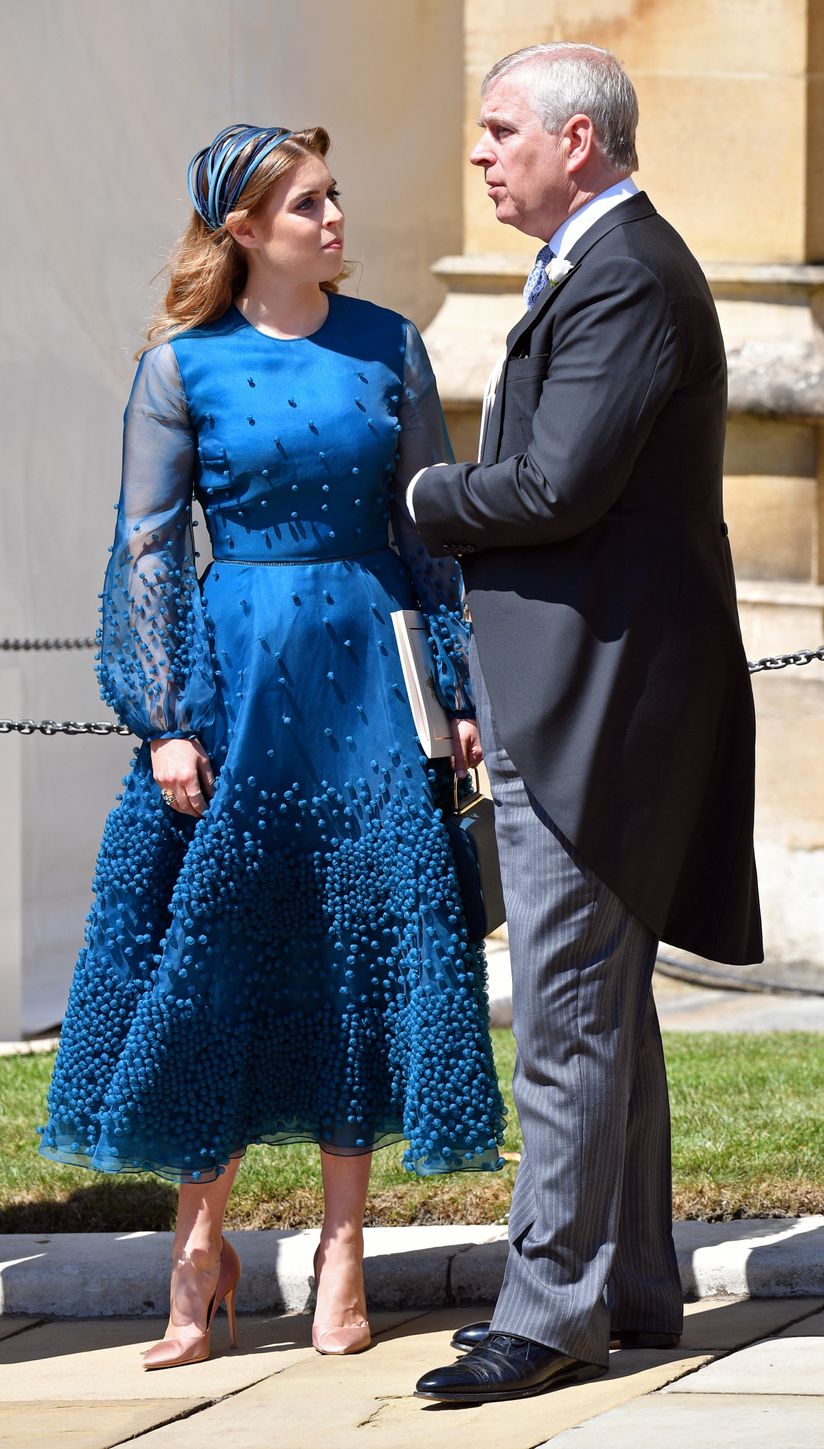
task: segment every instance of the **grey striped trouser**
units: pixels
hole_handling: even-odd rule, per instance
[[[658,941],[582,861],[529,792],[497,738],[488,698],[474,651],[472,675],[481,736],[495,804],[513,975],[513,1026],[517,1050],[513,1092],[525,1143],[510,1208],[508,1264],[491,1325],[495,1330],[524,1336],[586,1361],[607,1364],[609,1328],[681,1332],[682,1294],[672,1238],[670,1131],[666,1074],[651,981]]]

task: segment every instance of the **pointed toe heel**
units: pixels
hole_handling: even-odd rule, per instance
[[[194,1364],[209,1359],[211,1350],[211,1332],[215,1317],[222,1302],[226,1303],[231,1347],[237,1348],[236,1315],[236,1293],[241,1274],[241,1265],[237,1254],[231,1244],[222,1238],[217,1284],[207,1312],[205,1330],[184,1338],[164,1339],[152,1346],[143,1356],[143,1368],[149,1371]]]
[[[359,1323],[333,1328],[324,1328],[312,1324],[312,1344],[316,1351],[323,1355],[343,1355],[359,1353],[370,1347],[371,1341],[371,1332],[369,1323],[363,1320]]]
[[[355,1323],[343,1326],[323,1326],[314,1321],[312,1327],[312,1347],[322,1355],[343,1355],[359,1353],[370,1347],[371,1341],[371,1332],[368,1320],[362,1319]],[[314,1286],[317,1291],[319,1274],[318,1263],[320,1244],[313,1255],[313,1270]]]

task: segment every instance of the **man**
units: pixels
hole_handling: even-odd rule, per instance
[[[511,332],[479,462],[424,470],[410,487],[410,508],[430,552],[460,555],[474,627],[473,681],[496,814],[509,923],[517,1059],[514,1090],[525,1143],[510,1214],[508,1262],[492,1324],[471,1325],[452,1340],[467,1356],[422,1377],[416,1391],[426,1398],[475,1402],[515,1397],[605,1371],[609,1343],[672,1347],[682,1331],[682,1296],[671,1232],[671,1174],[667,1086],[651,980],[659,938],[725,963],[761,960],[760,922],[752,843],[754,719],[722,502],[726,354],[704,274],[682,241],[633,183],[637,99],[615,56],[592,45],[533,45],[499,62],[483,82],[480,139],[470,160],[482,169],[497,219],[544,242],[525,292],[529,310]]]

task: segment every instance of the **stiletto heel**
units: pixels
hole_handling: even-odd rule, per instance
[[[323,1355],[345,1355],[364,1351],[371,1345],[371,1332],[368,1320],[362,1319],[354,1323],[343,1326],[327,1327],[312,1322],[312,1344],[316,1351]],[[320,1251],[320,1244],[315,1252],[313,1260],[313,1271],[316,1289],[318,1284],[318,1258]]]
[[[225,1301],[229,1325],[230,1341],[231,1347],[236,1349],[238,1346],[236,1328],[236,1320],[235,1301],[236,1287],[234,1287],[227,1293]]]
[[[237,1348],[235,1297],[241,1274],[241,1265],[237,1254],[231,1244],[221,1238],[221,1251],[216,1288],[207,1310],[205,1330],[194,1335],[181,1339],[171,1338],[160,1341],[147,1351],[143,1359],[144,1368],[148,1371],[197,1363],[209,1359],[212,1326],[221,1303],[225,1301],[229,1323],[231,1347]]]

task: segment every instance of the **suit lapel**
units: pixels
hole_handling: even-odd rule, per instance
[[[538,301],[519,321],[507,336],[507,352],[508,356],[515,350],[521,340],[533,327],[549,308],[562,288],[577,269],[577,261],[568,272],[554,284],[548,284]]]
[[[601,239],[618,226],[656,215],[655,209],[645,192],[640,192],[613,207],[587,230],[572,247],[567,258],[573,264],[571,270],[553,286],[548,286],[536,305],[526,313],[509,333],[507,339],[507,355],[508,357],[550,307],[563,286],[574,273],[585,256]]]

